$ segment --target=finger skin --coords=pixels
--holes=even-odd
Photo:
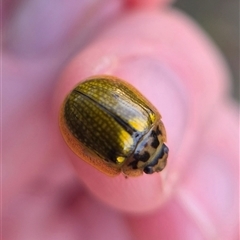
[[[193,148],[197,140],[196,135],[202,127],[206,124],[213,107],[224,95],[228,85],[227,81],[228,73],[219,54],[208,39],[188,19],[178,12],[172,10],[162,11],[139,11],[126,16],[111,28],[105,32],[93,43],[76,57],[68,66],[62,76],[57,93],[56,100],[58,104],[54,109],[59,109],[62,101],[71,89],[79,82],[92,75],[105,74],[112,74],[127,80],[143,93],[160,111],[167,130],[170,153],[167,167],[163,172],[149,176],[144,176],[134,179],[126,179],[121,175],[115,178],[109,178],[93,169],[70,152],[69,157],[76,169],[80,178],[95,195],[109,205],[122,210],[133,212],[146,212],[158,208],[174,191],[175,186],[192,157],[193,151],[196,156],[200,153]],[[68,150],[64,143],[62,147]],[[126,45],[132,47],[126,49]],[[205,93],[203,98],[201,92]],[[211,78],[211,85],[208,83]]]

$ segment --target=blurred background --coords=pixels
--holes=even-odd
[[[193,17],[210,36],[213,40],[218,46],[226,58],[228,64],[230,68],[232,75],[232,79],[234,87],[232,89],[232,97],[240,103],[239,79],[239,68],[240,64],[239,59],[239,0],[198,0],[176,0],[175,7],[181,9],[188,14]]]

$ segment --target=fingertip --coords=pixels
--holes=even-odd
[[[115,208],[132,212],[142,212],[152,210],[160,206],[173,190],[173,186],[178,180],[180,174],[185,167],[191,153],[191,148],[194,144],[200,127],[204,124],[205,118],[213,105],[219,98],[223,84],[219,83],[219,72],[204,61],[200,67],[208,70],[199,72],[199,59],[192,49],[201,49],[199,53],[207,63],[211,60],[217,65],[216,56],[212,54],[211,47],[199,38],[192,29],[187,26],[186,22],[182,23],[182,17],[174,13],[165,13],[161,15],[141,12],[121,22],[104,34],[75,58],[64,71],[62,79],[59,83],[59,90],[57,95],[58,110],[67,93],[79,82],[92,75],[105,74],[115,75],[128,81],[147,97],[159,110],[166,128],[170,153],[167,166],[162,173],[126,179],[121,175],[111,178],[96,170],[71,153],[69,157],[75,166],[78,175],[92,193],[107,204]],[[181,37],[175,42],[176,31],[186,32],[187,39],[181,33]],[[198,91],[196,95],[196,88],[206,91],[206,95],[202,99],[202,93]],[[159,30],[158,35],[152,26],[153,22]],[[213,85],[208,86],[209,74],[211,77]],[[218,87],[212,99],[213,86]],[[191,43],[190,48],[185,47],[190,38]],[[125,35],[127,27],[131,28],[128,35]],[[133,28],[143,22],[143,27]],[[125,47],[131,44],[131,48]]]

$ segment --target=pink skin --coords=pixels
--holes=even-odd
[[[109,1],[64,1],[63,6],[57,1],[36,1],[11,1],[16,5],[11,9],[10,2],[6,3],[5,30],[3,49],[4,54],[3,91],[3,234],[4,240],[41,239],[106,239],[134,239],[138,240],[151,239],[189,240],[202,239],[237,239],[238,221],[238,119],[237,108],[229,96],[229,75],[223,59],[212,43],[190,19],[180,12],[164,7],[167,1]],[[79,82],[90,75],[109,74],[118,76],[128,81],[143,93],[160,111],[167,130],[170,153],[166,169],[162,173],[126,179],[121,175],[114,178],[110,178],[99,172],[75,156],[64,143],[58,128],[58,114],[61,103],[68,92]],[[159,3],[162,9],[157,10]]]

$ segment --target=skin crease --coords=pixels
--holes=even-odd
[[[159,239],[182,240],[209,239],[237,239],[238,235],[238,133],[238,119],[237,108],[229,96],[229,73],[221,56],[215,47],[194,22],[182,13],[165,6],[166,1],[98,1],[94,3],[71,0],[60,6],[57,1],[13,1],[15,7],[10,6],[12,1],[5,3],[8,15],[4,17],[3,62],[4,69],[3,74],[2,128],[3,138],[2,150],[3,182],[3,240],[40,239],[124,239],[152,240]],[[138,89],[158,108],[167,131],[168,140],[167,144],[170,150],[167,167],[159,174],[126,179],[121,175],[114,178],[107,177],[76,157],[69,149],[64,142],[58,128],[58,115],[60,106],[67,93],[80,81],[89,76],[98,74],[108,74],[115,75],[128,81]]]

